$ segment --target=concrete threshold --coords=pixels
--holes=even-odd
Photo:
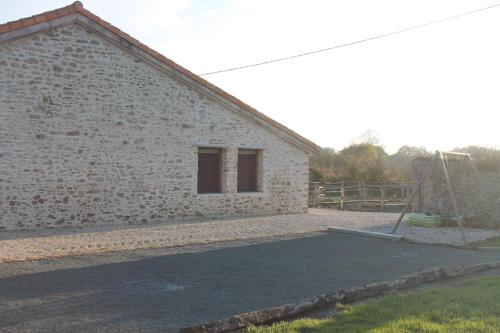
[[[327,230],[342,233],[368,237],[372,237],[391,240],[394,241],[400,241],[404,240],[404,237],[400,235],[390,234],[378,232],[368,231],[364,230],[360,230],[341,228],[330,228]]]

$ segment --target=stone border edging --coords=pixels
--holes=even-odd
[[[346,228],[329,227],[327,231],[332,231],[342,233],[355,235],[359,236],[372,237],[391,240],[392,241],[400,241],[405,240],[404,236],[393,234],[363,230],[348,229]]]
[[[402,290],[425,283],[456,277],[468,275],[491,269],[500,268],[500,261],[495,262],[484,263],[466,266],[456,266],[431,268],[412,274],[406,275],[401,278],[396,280],[371,283],[360,287],[349,288],[332,294],[322,295],[296,303],[243,313],[225,319],[213,321],[204,324],[187,327],[180,329],[178,333],[221,333],[234,331],[245,328],[250,325],[260,325],[272,323],[280,320],[292,318],[310,311],[319,309],[334,305],[338,303],[347,304],[373,297],[382,295],[390,291]]]
[[[403,240],[407,243],[411,243],[425,245],[439,246],[458,249],[467,250],[478,250],[477,246],[473,243],[462,244],[450,243],[441,243],[431,242],[419,241],[406,238]]]
[[[477,250],[486,251],[500,251],[500,247],[496,246],[479,246],[478,245]]]

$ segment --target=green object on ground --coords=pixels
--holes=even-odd
[[[278,323],[272,326],[264,327],[250,327],[246,332],[251,333],[312,333],[361,332],[384,333],[411,332],[431,333],[466,332],[491,333],[500,331],[500,277],[484,277],[469,280],[459,287],[448,288],[434,288],[413,292],[386,296],[357,304],[339,307],[340,315],[336,317],[327,319],[313,319],[307,318],[289,322]]]
[[[438,215],[427,215],[420,213],[414,213],[410,215],[409,219],[409,223],[412,225],[426,227],[433,227],[438,226],[441,222],[441,217]]]

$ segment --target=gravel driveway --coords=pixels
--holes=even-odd
[[[69,228],[23,231],[0,231],[0,262],[40,259],[105,252],[141,249],[171,247],[236,240],[240,240],[307,233],[326,230],[330,227],[386,232],[390,232],[399,214],[393,213],[352,212],[316,209],[310,209],[310,214],[286,215],[213,221],[198,223],[187,223],[159,225],[90,227],[81,229]],[[449,243],[461,243],[460,234],[456,228],[441,228],[429,229],[409,226],[404,222],[397,233],[409,239],[422,242]],[[475,241],[495,236],[500,236],[500,231],[467,230],[468,241]]]

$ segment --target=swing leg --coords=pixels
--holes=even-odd
[[[399,217],[396,224],[391,232],[393,235],[399,226],[404,216],[407,212],[416,196],[425,178],[429,172],[436,159],[436,154],[432,159],[421,177],[412,193],[410,200],[408,202]]]
[[[448,173],[443,156],[444,155],[440,152],[439,151],[439,156],[441,168],[444,174],[448,192],[449,197],[452,204],[452,207],[458,223],[460,232],[462,237],[463,243],[466,243],[466,239],[465,234],[463,228],[462,220],[462,216],[460,215],[454,194],[452,190],[450,179]]]

